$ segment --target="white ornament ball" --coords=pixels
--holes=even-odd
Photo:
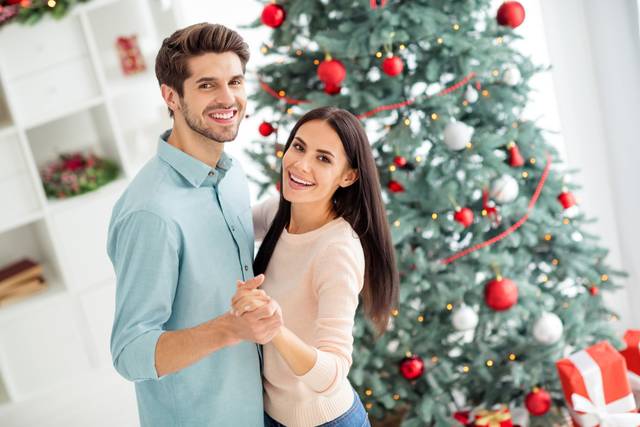
[[[425,82],[417,82],[411,87],[410,92],[410,96],[413,98],[417,98],[415,97],[426,95],[427,90],[429,85]]]
[[[452,121],[446,125],[444,132],[444,140],[445,144],[449,149],[457,151],[464,149],[471,140],[471,138],[474,132],[474,128],[462,122]]]
[[[533,335],[536,341],[545,345],[550,345],[559,341],[563,334],[563,324],[560,318],[556,314],[549,312],[545,312],[535,321],[533,328]]]
[[[503,82],[511,86],[515,86],[519,84],[521,80],[521,74],[518,68],[514,66],[511,66],[504,71],[503,76]]]
[[[491,188],[490,195],[495,201],[501,204],[504,204],[512,202],[517,198],[519,191],[519,186],[516,180],[511,175],[505,174],[499,178],[494,181]]]
[[[462,305],[455,309],[452,315],[452,323],[455,329],[459,331],[465,331],[474,329],[478,323],[478,316],[476,312],[470,307],[466,305]]]
[[[465,93],[465,100],[469,102],[470,103],[474,103],[478,100],[479,96],[478,92],[471,86],[469,85],[466,90]]]

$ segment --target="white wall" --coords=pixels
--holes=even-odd
[[[640,147],[637,143],[637,127],[640,117],[640,43],[637,20],[638,13],[632,0],[595,1],[567,0],[561,1],[541,0],[546,38],[554,42],[547,44],[553,68],[552,72],[569,165],[581,169],[578,180],[584,187],[579,196],[583,211],[600,220],[590,228],[602,238],[602,244],[611,250],[609,259],[614,267],[621,267],[631,275],[621,283],[626,287],[607,302],[623,316],[618,328],[640,325],[640,313],[632,308],[639,295],[638,287],[640,254],[634,250],[635,242],[640,239],[640,226],[635,219],[640,212],[640,198],[637,186],[640,174],[634,166],[640,155]]]

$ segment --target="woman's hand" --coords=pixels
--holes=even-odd
[[[232,299],[232,304],[231,313],[237,316],[241,316],[247,312],[251,312],[271,302],[271,298],[263,290],[257,289],[264,282],[264,275],[260,275],[246,282],[238,281],[237,284],[237,289],[236,293]]]

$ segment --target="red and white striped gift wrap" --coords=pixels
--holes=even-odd
[[[635,427],[640,426],[640,414],[636,413],[636,407],[627,377],[626,364],[623,356],[607,342],[601,342],[556,362],[557,369],[562,385],[566,401],[576,424],[582,427]]]

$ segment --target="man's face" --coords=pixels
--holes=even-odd
[[[208,53],[189,59],[188,64],[191,75],[184,83],[184,96],[179,99],[180,111],[174,112],[182,115],[191,130],[211,140],[221,143],[234,140],[237,136],[239,125],[245,114],[246,105],[245,81],[240,59],[235,53],[231,52],[223,53]]]

